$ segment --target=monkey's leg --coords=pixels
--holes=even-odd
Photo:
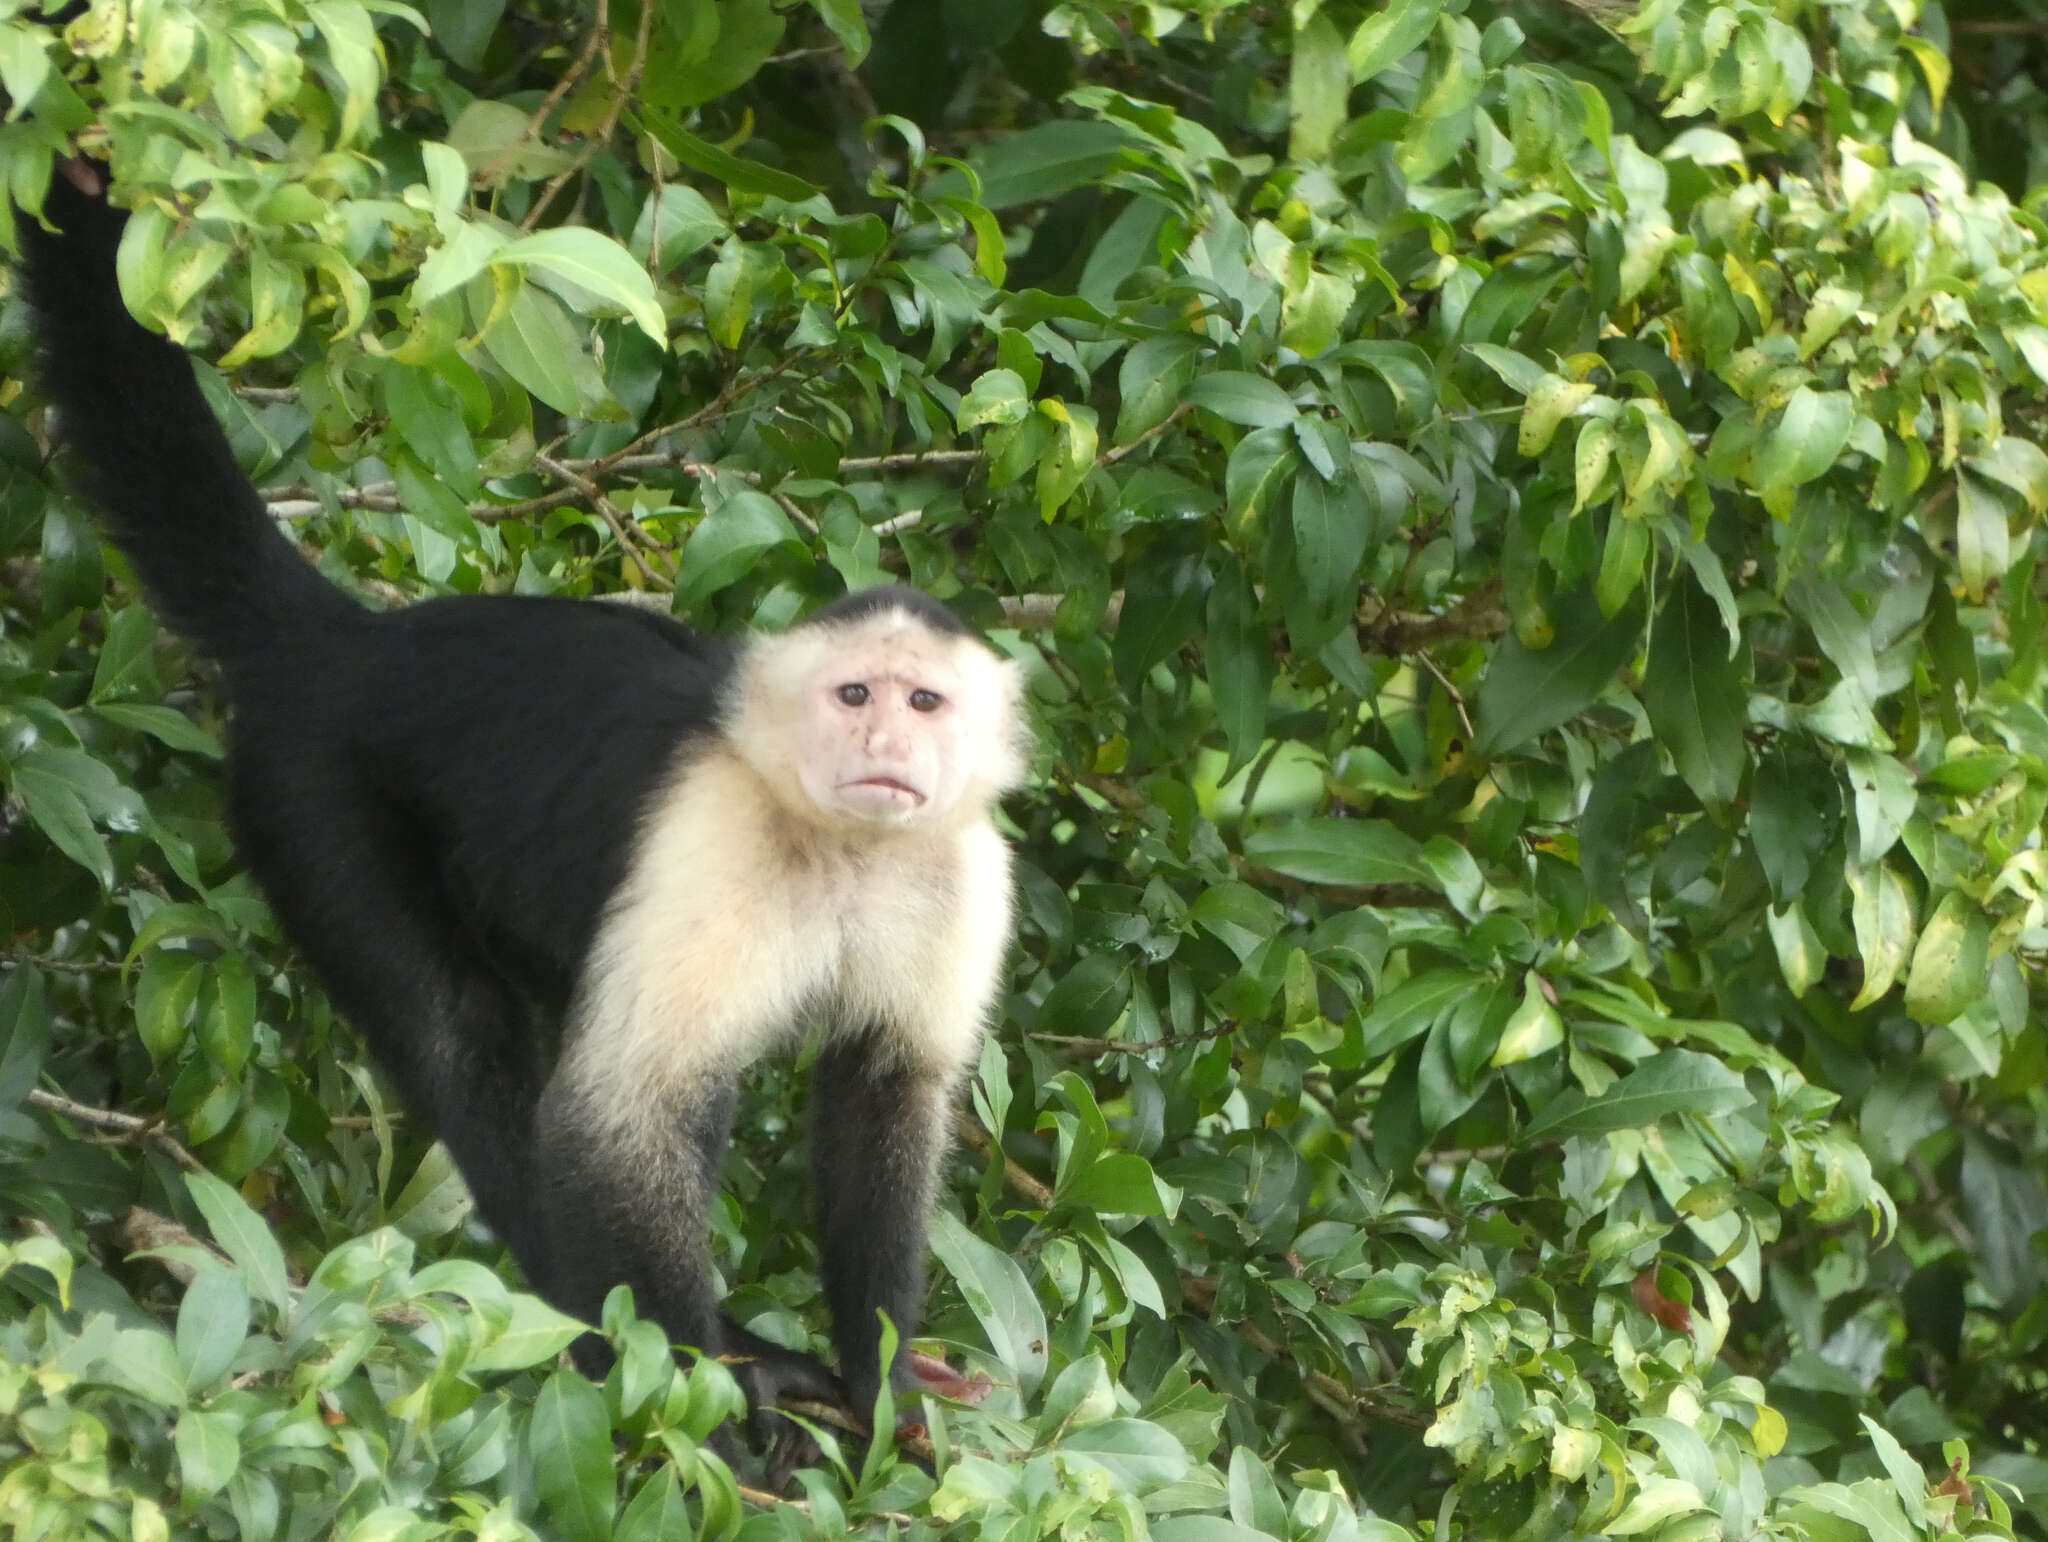
[[[718,1191],[737,1093],[734,1077],[704,1073],[686,1090],[633,1089],[650,1105],[628,1110],[602,1106],[614,1089],[596,1086],[579,1064],[593,1058],[588,1049],[567,1054],[544,1096],[537,1120],[539,1168],[560,1300],[565,1309],[594,1323],[612,1286],[630,1284],[639,1316],[658,1322],[671,1341],[715,1356],[725,1349],[707,1242],[710,1210]],[[579,1348],[579,1358],[601,1363],[603,1351],[596,1345]]]
[[[544,1076],[535,1026],[481,954],[449,904],[416,831],[346,780],[325,778],[308,766],[268,769],[245,754],[236,763],[235,806],[240,843],[289,934],[308,958],[343,1018],[362,1035],[406,1102],[449,1148],[485,1219],[505,1242],[536,1289],[551,1290],[533,1159],[532,1113]]]
[[[823,1282],[849,1402],[862,1417],[871,1416],[882,1378],[879,1311],[887,1313],[899,1336],[896,1358],[885,1371],[898,1391],[914,1386],[906,1351],[919,1323],[925,1289],[928,1218],[947,1137],[954,1076],[896,1054],[881,1033],[832,1040],[818,1058],[814,1080],[814,1178],[819,1207]]]

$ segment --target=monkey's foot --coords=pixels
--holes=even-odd
[[[767,1459],[765,1486],[772,1492],[781,1492],[797,1469],[821,1460],[820,1446],[810,1432],[779,1409],[794,1402],[838,1408],[843,1404],[843,1390],[837,1377],[819,1360],[764,1339],[727,1317],[722,1320],[723,1359],[746,1395],[749,1411],[746,1426],[748,1444]]]

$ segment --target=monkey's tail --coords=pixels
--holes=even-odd
[[[181,348],[138,324],[122,304],[114,261],[127,216],[72,186],[62,169],[53,179],[45,213],[60,227],[54,235],[26,216],[19,218],[27,293],[36,316],[43,387],[59,411],[59,433],[77,457],[80,489],[102,512],[111,535],[133,561],[153,601],[174,628],[197,643],[234,676],[238,664],[263,657],[294,631],[365,615],[351,598],[319,575],[280,532],[237,462]]]

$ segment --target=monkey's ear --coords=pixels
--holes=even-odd
[[[986,663],[986,670],[978,668],[971,688],[974,696],[984,703],[982,727],[974,736],[979,748],[978,780],[987,786],[990,797],[999,797],[1020,786],[1028,774],[1034,735],[1026,693],[1026,677],[1022,665],[984,648],[976,650]]]

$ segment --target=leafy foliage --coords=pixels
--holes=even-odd
[[[958,1536],[1302,1537],[2042,1534],[2048,1523],[2048,1267],[2044,631],[2048,231],[2015,197],[2040,169],[1996,132],[2040,108],[2012,78],[1951,69],[1946,12],[1871,0],[1159,5],[894,2],[868,21],[846,0],[577,8],[526,0],[97,1],[62,23],[27,3],[0,11],[0,162],[25,216],[71,143],[105,156],[133,219],[121,277],[131,307],[217,363],[205,377],[247,466],[329,575],[377,604],[477,590],[634,595],[708,627],[777,626],[848,586],[903,578],[947,599],[1031,665],[1044,746],[1034,790],[1016,802],[1022,937],[935,1246],[942,1267],[927,1335],[985,1396],[931,1410],[933,1474],[834,1433],[799,1503],[749,1490],[706,1439],[736,1400],[722,1367],[676,1362],[620,1295],[603,1325],[622,1353],[601,1389],[558,1361],[573,1326],[509,1284],[444,1155],[403,1119],[291,957],[222,834],[218,716],[190,650],[158,627],[45,464],[22,318],[10,310],[0,523],[0,894],[11,944],[0,999],[0,1516],[25,1536],[820,1536],[897,1524]],[[779,1341],[823,1343],[801,1194],[802,1075],[767,1066],[754,1079],[716,1238],[738,1315]]]

